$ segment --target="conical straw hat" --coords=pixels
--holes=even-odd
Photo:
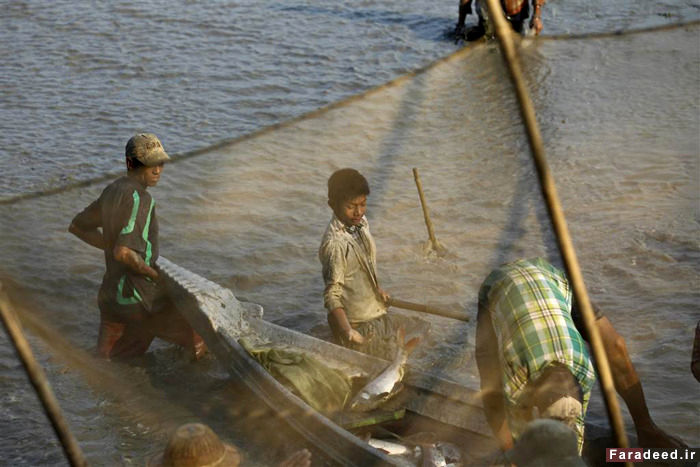
[[[222,442],[216,434],[207,426],[200,423],[191,423],[180,426],[171,437],[163,453],[152,458],[148,463],[148,467],[237,467],[241,459],[239,452],[234,446]]]

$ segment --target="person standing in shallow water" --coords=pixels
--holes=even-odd
[[[166,161],[170,160],[158,138],[154,134],[143,133],[133,136],[127,143],[125,151],[127,174],[108,185],[99,197],[75,217],[70,224],[69,231],[88,244],[104,251],[106,270],[98,295],[100,322],[97,351],[102,358],[131,357],[144,354],[155,337],[183,346],[197,359],[207,352],[202,339],[175,309],[160,283],[156,262],[159,254],[156,204],[147,189],[158,184]]]
[[[488,32],[490,36],[493,32],[493,27],[492,22],[489,18],[488,8],[485,0],[476,0],[476,5],[473,7],[475,0],[460,0],[458,21],[455,30],[455,34],[458,39],[462,38],[468,41],[472,41],[480,38]],[[530,16],[530,5],[527,0],[501,0],[500,2],[507,20],[508,20],[516,33],[525,34],[525,24]],[[539,35],[543,27],[541,17],[541,10],[546,0],[532,0],[532,16],[529,23],[529,27],[534,31],[535,35]],[[475,10],[478,17],[478,25],[466,30],[465,25],[466,16],[471,13]]]
[[[328,321],[335,340],[344,346],[383,358],[391,358],[395,352],[396,338],[396,327],[387,312],[389,296],[379,285],[376,270],[376,247],[365,216],[370,189],[366,178],[355,169],[345,168],[334,172],[328,180],[328,204],[334,213],[322,238],[319,254],[325,286],[324,295],[324,304],[328,312]]]

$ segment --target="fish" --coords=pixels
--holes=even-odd
[[[375,409],[394,396],[401,390],[403,386],[401,382],[404,375],[404,367],[410,353],[417,345],[421,337],[415,337],[405,342],[405,332],[402,326],[397,332],[399,345],[395,358],[378,376],[373,379],[362,388],[349,403],[348,406],[351,411],[362,412]]]
[[[384,452],[390,455],[403,455],[409,453],[409,448],[401,444],[379,439],[374,438],[370,438],[368,442],[371,446]]]

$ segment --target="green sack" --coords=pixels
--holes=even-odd
[[[317,411],[328,414],[341,410],[350,396],[352,383],[350,378],[341,371],[329,367],[315,358],[301,351],[277,348],[270,346],[255,346],[248,340],[244,338],[239,341],[249,354],[259,362],[272,376],[291,390]]]

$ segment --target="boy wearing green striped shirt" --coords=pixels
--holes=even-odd
[[[204,342],[176,310],[158,282],[159,277],[156,263],[158,256],[158,226],[155,203],[147,188],[157,185],[166,161],[171,160],[154,134],[142,133],[134,136],[128,141],[125,151],[127,174],[108,185],[99,197],[72,220],[69,231],[88,244],[104,251],[106,270],[98,295],[100,314],[100,326],[97,351],[100,356],[106,358],[138,356],[145,353],[155,336],[177,344],[191,351],[196,359],[207,351]]]

